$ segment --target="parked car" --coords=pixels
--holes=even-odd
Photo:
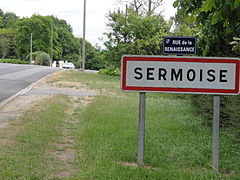
[[[64,63],[63,66],[64,69],[75,69],[75,65],[73,63],[69,62],[68,63]]]

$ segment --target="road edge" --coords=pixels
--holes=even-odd
[[[63,71],[61,70],[57,71],[56,71],[49,74],[45,76],[33,83],[29,85],[28,86],[17,93],[4,100],[0,102],[0,108],[4,106],[9,103],[17,97],[21,95],[23,95],[29,91],[37,84],[41,81],[48,77],[48,76],[52,76],[51,75],[60,71]]]

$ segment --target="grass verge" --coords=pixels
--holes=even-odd
[[[8,129],[10,135],[16,131],[17,131],[14,136],[10,139],[5,135],[6,140],[13,143],[5,143],[5,146],[0,146],[0,179],[47,179],[51,177],[51,176],[56,170],[57,165],[55,160],[53,157],[49,157],[46,153],[48,149],[52,148],[54,142],[58,140],[60,133],[59,129],[61,128],[61,125],[66,117],[66,115],[64,111],[67,107],[67,97],[63,96],[56,96],[45,101],[35,106],[31,109],[20,119],[11,127],[8,128],[14,128],[11,133],[11,129]],[[0,132],[3,136],[4,131]]]
[[[221,145],[221,174],[213,173],[211,169],[211,129],[202,125],[202,119],[193,114],[191,105],[186,100],[164,98],[160,97],[158,98],[152,97],[148,98],[147,103],[145,157],[145,163],[146,167],[140,168],[136,167],[137,155],[137,120],[138,102],[136,97],[110,97],[103,96],[95,98],[97,99],[81,113],[81,122],[79,123],[78,150],[83,155],[77,161],[76,165],[78,170],[73,179],[171,179],[239,179],[240,157],[237,155],[238,151],[239,144],[235,144],[232,138],[228,136],[225,131],[222,132]]]
[[[220,174],[213,173],[211,169],[212,137],[211,128],[204,126],[203,119],[195,114],[189,100],[172,95],[147,94],[146,130],[145,143],[145,167],[141,168],[136,165],[137,157],[137,133],[138,111],[138,93],[123,93],[119,91],[119,79],[117,78],[87,73],[83,74],[76,71],[66,71],[49,83],[61,81],[80,82],[80,85],[93,89],[115,92],[104,94],[87,101],[83,98],[71,99],[65,96],[56,96],[37,105],[15,124],[12,129],[0,132],[1,139],[7,138],[5,134],[12,134],[8,142],[0,147],[0,179],[105,179],[211,179],[240,179],[240,158],[239,154],[240,144],[228,133],[228,129],[221,129],[220,154]],[[67,152],[74,154],[74,160],[70,162],[74,170],[67,176],[58,176],[69,164],[60,162],[55,152],[62,152],[60,158]]]
[[[91,89],[102,90],[106,89],[109,91],[120,93],[120,86],[119,77],[116,77],[104,75],[102,74],[100,75],[92,73],[82,73],[76,70],[74,71],[66,71],[48,82],[51,83],[52,83],[60,81],[80,82],[81,87],[85,87]],[[73,84],[72,88],[79,88],[78,86],[74,85]],[[62,85],[63,87],[65,86],[63,85]]]

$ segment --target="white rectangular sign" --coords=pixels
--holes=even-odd
[[[153,92],[176,92],[189,93],[212,94],[238,94],[239,90],[239,59],[225,58],[211,58],[189,57],[168,57],[146,56],[124,56],[122,59],[122,80],[121,85],[123,90],[130,91]]]

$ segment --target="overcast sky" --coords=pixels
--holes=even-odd
[[[13,12],[17,15],[21,17],[29,17],[34,13],[42,15],[53,15],[65,20],[72,26],[74,34],[79,37],[82,37],[83,21],[83,0],[1,0],[0,8],[5,12],[10,11],[8,12]],[[94,45],[98,44],[98,45],[102,46],[102,42],[98,39],[104,36],[101,34],[106,31],[106,26],[107,20],[106,16],[109,11],[121,6],[116,0],[86,0],[87,9],[86,24],[86,39]],[[176,10],[172,6],[173,0],[163,0],[162,13],[167,20],[170,16],[174,16]]]

